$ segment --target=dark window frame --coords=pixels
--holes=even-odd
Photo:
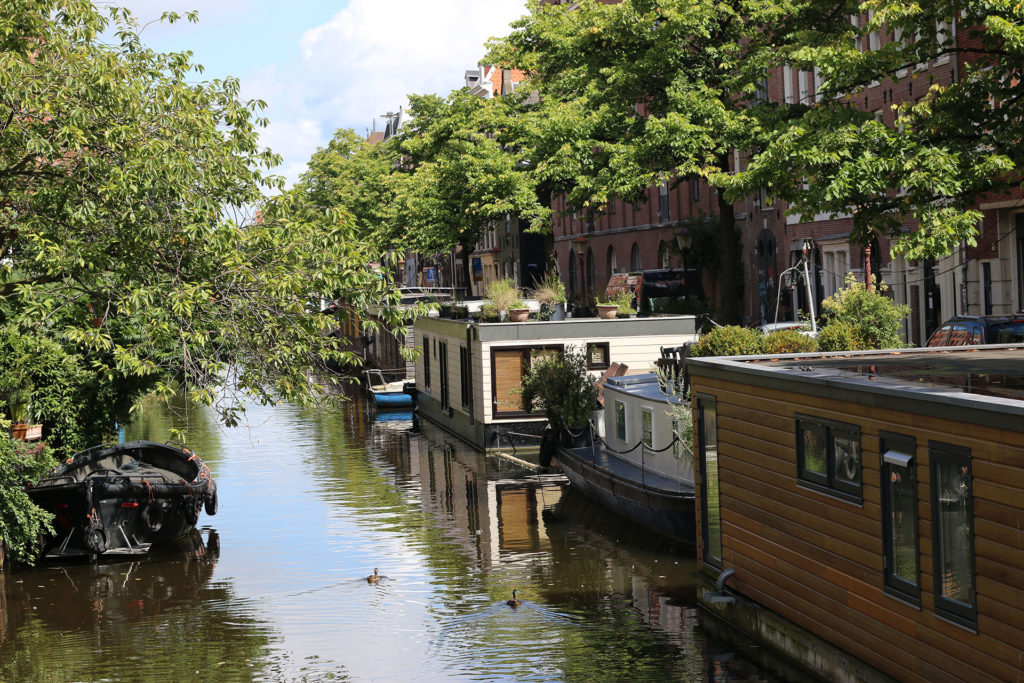
[[[804,487],[858,505],[863,504],[863,450],[861,440],[861,431],[860,426],[805,414],[795,414],[797,476],[799,484]],[[823,478],[820,472],[806,470],[804,448],[803,431],[807,426],[824,430],[825,438],[825,458],[826,472]],[[836,471],[836,437],[846,438],[856,443],[859,482],[855,484],[848,478],[843,480]]]
[[[604,370],[610,367],[610,342],[588,342],[586,346],[587,362],[587,370]],[[596,363],[592,361],[591,350],[598,347],[603,348],[605,361],[603,363]]]
[[[496,352],[507,351],[521,351],[527,353],[523,361],[523,375],[528,372],[532,359],[529,352],[551,350],[557,351],[564,356],[565,348],[564,344],[547,344],[534,346],[513,346],[493,347],[489,348],[491,379],[491,395],[492,419],[503,419],[523,417],[536,417],[537,413],[530,410],[506,411],[499,411],[496,391],[497,383]]]
[[[424,376],[424,386],[428,391],[431,387],[431,377],[430,366],[431,350],[430,339],[424,334],[423,339]]]
[[[973,479],[971,463],[971,450],[964,447],[931,440],[928,442],[930,483],[933,572],[933,589],[935,614],[941,618],[973,631],[977,632],[977,577],[975,559],[973,494]],[[968,506],[967,559],[970,581],[969,591],[972,601],[970,605],[942,595],[942,582],[939,577],[942,573],[942,527],[940,521],[940,496],[937,487],[939,477],[937,470],[941,462],[951,462],[965,468]]]
[[[627,419],[625,402],[618,400],[614,400],[615,433],[618,440],[624,443],[627,441]],[[619,419],[620,414],[619,410],[621,406],[621,413],[622,419],[620,423]]]
[[[448,366],[447,341],[442,341],[438,343],[439,360],[440,402],[442,409],[447,410],[450,408],[450,392]]]
[[[883,589],[886,594],[919,607],[921,603],[921,565],[917,486],[918,482],[916,471],[917,465],[916,440],[910,436],[883,431],[879,433],[879,455],[883,540]],[[908,526],[914,530],[914,547],[913,552],[916,562],[916,575],[913,583],[895,574],[896,555],[897,549],[892,522],[893,512],[891,505],[894,477],[901,474],[908,490],[913,493],[912,521]]]
[[[465,346],[460,346],[460,378],[461,406],[468,409],[471,399],[469,377],[471,370],[469,362],[469,349]]]
[[[716,455],[715,472],[715,477],[718,487],[716,505],[718,510],[719,522],[717,533],[717,544],[720,554],[716,555],[711,552],[711,530],[709,522],[709,509],[708,470],[706,457],[707,451],[707,438],[705,422],[705,414],[709,407],[716,417],[715,449],[719,453],[719,445],[717,436],[717,398],[713,395],[699,393],[695,395],[697,408],[698,450],[698,455],[700,462],[700,490],[702,547],[703,563],[719,570],[723,568],[722,554],[721,515],[720,472]]]

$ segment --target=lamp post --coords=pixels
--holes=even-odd
[[[675,234],[675,240],[683,261],[682,265],[685,269],[686,265],[687,267],[685,254],[691,245],[692,241],[692,236],[688,230],[682,230]]]
[[[573,240],[573,248],[577,256],[579,264],[579,270],[581,285],[581,290],[583,294],[583,298],[586,299],[587,293],[587,289],[586,276],[584,268],[584,256],[587,245],[587,241],[582,235]]]

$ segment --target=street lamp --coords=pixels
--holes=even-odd
[[[689,231],[684,229],[675,234],[676,243],[683,260],[683,268],[687,267],[685,253],[690,248],[692,241],[692,236]]]
[[[582,235],[573,240],[573,248],[577,256],[579,264],[579,270],[581,285],[581,289],[585,300],[587,293],[587,288],[586,277],[584,269],[584,257],[587,246],[587,241]]]

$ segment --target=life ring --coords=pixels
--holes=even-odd
[[[187,498],[182,501],[184,518],[189,526],[195,526],[199,519],[202,506],[202,501],[198,498]]]
[[[150,532],[154,533],[158,532],[162,528],[164,517],[164,511],[162,505],[158,502],[151,502],[143,509],[141,517],[143,523]]]
[[[85,546],[90,553],[98,555],[106,551],[109,546],[109,540],[105,529],[99,525],[93,525],[85,529],[83,536],[83,541]]]
[[[208,491],[204,498],[204,509],[207,515],[212,516],[216,515],[218,508],[218,497],[216,485],[211,481]]]

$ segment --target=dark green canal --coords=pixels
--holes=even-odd
[[[215,517],[202,516],[198,533],[141,561],[104,564],[47,565],[0,575],[0,681],[202,681],[295,680],[760,681],[781,680],[760,665],[760,649],[711,636],[709,619],[695,609],[693,549],[673,547],[592,506],[554,476],[541,476],[503,459],[481,456],[427,424],[415,435],[403,421],[377,422],[361,400],[339,409],[306,411],[287,406],[251,408],[246,426],[222,430],[202,410],[175,417],[163,406],[143,410],[128,437],[166,440],[170,426],[187,426],[188,442],[210,466],[219,485],[220,511]],[[505,605],[515,588],[524,604],[516,610]],[[366,581],[376,567],[384,578],[375,585]]]

